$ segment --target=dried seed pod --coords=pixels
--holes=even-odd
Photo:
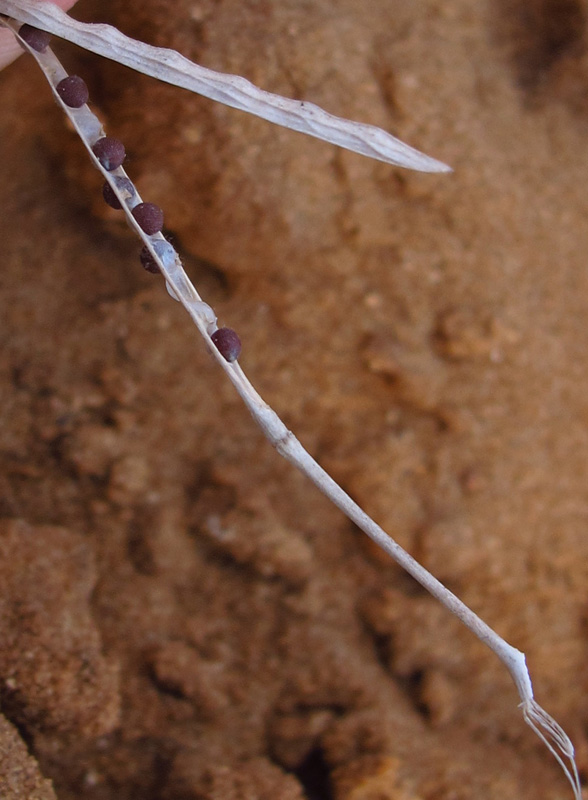
[[[105,170],[112,171],[121,166],[125,159],[126,154],[123,143],[119,140],[113,137],[106,136],[97,140],[91,149]]]
[[[216,330],[211,336],[213,342],[222,356],[229,362],[237,360],[241,352],[241,342],[237,333],[233,330],[229,328],[224,327]]]
[[[118,198],[114,191],[108,182],[105,182],[102,190],[103,198],[108,205],[119,211],[122,207]],[[126,192],[131,199],[135,194],[135,189],[131,181],[127,177],[121,176],[116,178],[116,182],[117,186],[122,192]]]
[[[72,75],[61,80],[56,87],[56,91],[66,105],[72,108],[79,108],[87,103],[89,96],[88,88],[84,80],[80,76]]]
[[[148,235],[152,235],[162,230],[164,217],[162,209],[155,204],[143,202],[134,207],[131,212],[136,221],[143,231]]]
[[[40,30],[28,24],[24,24],[19,29],[18,34],[29,47],[37,52],[44,52],[50,43],[51,37],[47,32]]]

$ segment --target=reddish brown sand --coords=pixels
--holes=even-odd
[[[209,67],[242,74],[270,90],[320,103],[334,113],[378,124],[455,167],[453,175],[421,176],[371,161],[176,90],[64,45],[57,47],[71,71],[83,75],[110,134],[125,140],[128,170],[146,200],[159,204],[193,281],[244,342],[241,363],[259,389],[313,453],[387,530],[528,657],[538,698],[570,732],[578,748],[580,770],[588,770],[587,714],[588,510],[588,56],[585,51],[587,3],[583,0],[368,0],[80,0],[78,17],[112,22],[131,35],[175,48]],[[0,321],[0,703],[0,795],[3,800],[492,800],[562,800],[571,794],[555,763],[522,722],[512,681],[494,656],[379,552],[268,446],[180,307],[138,263],[140,244],[101,198],[101,183],[31,60],[24,57],[0,75]]]

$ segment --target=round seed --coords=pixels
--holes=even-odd
[[[224,327],[218,329],[212,334],[211,338],[221,355],[229,362],[235,361],[239,356],[241,352],[241,342],[239,337],[235,331],[229,328]]]
[[[58,83],[56,87],[57,92],[65,104],[72,108],[79,108],[87,103],[89,96],[89,92],[86,84],[82,78],[76,75],[72,75],[65,78]]]
[[[145,270],[153,274],[160,274],[160,269],[158,265],[151,254],[148,248],[145,245],[140,252],[140,261]]]
[[[108,182],[105,182],[102,190],[103,198],[108,205],[119,211],[122,207],[118,198],[114,191]],[[126,192],[131,197],[133,197],[135,193],[135,189],[131,181],[125,177],[122,176],[115,178],[118,187],[122,192]]]
[[[20,28],[18,32],[19,35],[26,44],[32,49],[38,52],[44,52],[50,43],[51,37],[47,32],[38,29],[28,24],[24,24]]]
[[[147,235],[152,235],[162,230],[163,225],[163,212],[161,208],[154,204],[150,203],[140,203],[132,209],[132,214],[138,224]]]
[[[108,171],[112,171],[121,166],[125,158],[125,149],[123,143],[119,140],[115,138],[106,136],[98,139],[92,148],[94,154],[98,159],[103,167]]]

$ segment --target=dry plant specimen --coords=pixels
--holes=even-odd
[[[313,104],[288,99],[262,91],[241,77],[216,73],[193,64],[174,51],[159,49],[130,39],[108,25],[90,25],[77,22],[48,2],[41,0],[0,0],[1,24],[11,29],[42,69],[55,96],[75,128],[95,166],[104,175],[104,200],[112,207],[120,210],[143,243],[141,260],[146,270],[163,276],[170,296],[181,303],[193,320],[208,347],[271,444],[314,483],[349,518],[494,652],[510,673],[518,692],[524,719],[558,760],[579,800],[581,792],[572,743],[558,724],[535,701],[524,654],[504,640],[384,531],[350,497],[309,454],[272,409],[261,398],[238,365],[242,345],[235,330],[218,326],[214,310],[203,300],[190,281],[173,246],[163,237],[163,210],[149,202],[144,202],[124,169],[125,151],[122,142],[105,134],[102,124],[88,107],[89,93],[81,76],[68,75],[51,50],[47,34],[54,35],[148,75],[339,146],[394,165],[425,172],[447,172],[445,165],[411,148],[378,128],[334,117]]]

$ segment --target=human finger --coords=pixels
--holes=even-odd
[[[11,32],[5,29],[0,29],[0,70],[5,67],[17,58],[23,51],[22,47],[18,44],[15,38]],[[67,11],[75,4],[76,0],[52,0],[52,2]]]

